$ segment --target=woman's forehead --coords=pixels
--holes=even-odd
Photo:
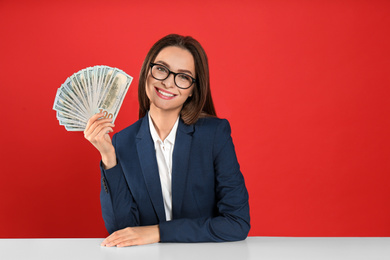
[[[193,73],[194,75],[195,71],[195,66],[194,59],[191,53],[186,49],[180,47],[174,46],[169,46],[164,48],[160,51],[156,57],[154,62],[156,63],[160,62],[167,66],[170,69],[174,71],[187,70]]]

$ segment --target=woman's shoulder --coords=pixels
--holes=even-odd
[[[224,146],[228,141],[232,141],[231,134],[231,130],[230,125],[228,120],[214,117],[207,117],[205,118],[201,118],[196,122],[194,126],[193,141],[200,145],[205,147],[212,148],[215,154],[218,154]]]
[[[205,117],[198,119],[198,120],[194,125],[194,131],[200,133],[204,134],[213,135],[217,133],[220,134],[225,134],[230,136],[231,130],[229,121],[226,119],[215,117]]]
[[[215,128],[226,126],[230,126],[230,124],[228,120],[223,118],[209,116],[207,117],[203,117],[198,119],[194,126],[196,127],[194,128],[201,127],[212,127],[210,128],[217,127]]]

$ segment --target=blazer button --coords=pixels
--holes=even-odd
[[[105,179],[103,178],[105,177],[102,177],[102,181],[104,188],[105,192],[108,193],[108,190]]]

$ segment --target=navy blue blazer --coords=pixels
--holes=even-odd
[[[149,129],[148,117],[146,116],[114,135],[112,139],[118,162],[116,166],[108,170],[101,169],[102,178],[101,201],[102,213],[105,225],[109,233],[126,227],[152,225],[159,224],[161,242],[188,242],[229,241],[242,240],[247,237],[250,227],[248,195],[243,176],[240,170],[231,136],[230,126],[227,120],[215,118],[200,118],[195,125],[186,125],[180,118],[173,152],[172,165],[172,221],[166,221],[161,188],[154,144]]]

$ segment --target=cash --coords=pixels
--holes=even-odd
[[[112,118],[112,122],[114,123],[125,96],[131,83],[133,78],[121,70],[107,66],[96,66],[86,68],[75,73],[66,80],[57,91],[53,107],[56,112],[56,116],[60,125],[64,126],[67,131],[84,131],[87,124],[88,119],[96,113],[103,113],[105,118]]]

